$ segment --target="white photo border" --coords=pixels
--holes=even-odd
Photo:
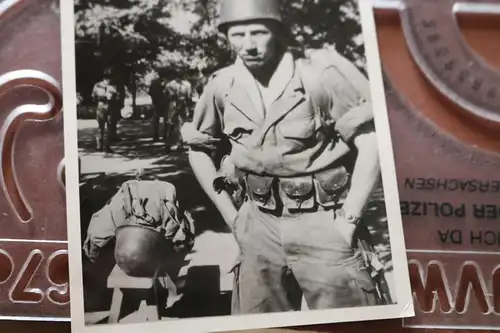
[[[201,318],[193,318],[131,324],[108,324],[89,326],[85,325],[82,265],[80,242],[81,235],[79,186],[76,95],[75,40],[74,1],[61,0],[61,34],[63,78],[64,122],[67,220],[71,300],[71,324],[73,333],[136,333],[142,328],[150,333],[179,332],[219,332],[235,330],[258,329],[358,321],[390,319],[413,317],[415,315],[413,298],[410,283],[404,237],[391,135],[386,102],[374,15],[371,0],[358,0],[362,26],[367,66],[375,117],[385,200],[389,230],[394,273],[396,304],[383,306],[363,307],[236,316],[232,315]]]

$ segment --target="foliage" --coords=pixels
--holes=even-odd
[[[119,91],[126,89],[132,95],[142,92],[147,92],[151,82],[157,75],[171,77],[181,76],[185,78],[194,80],[200,69],[211,72],[228,64],[233,59],[228,45],[216,29],[218,0],[75,0],[75,20],[77,83],[77,88],[83,104],[92,104],[95,100],[95,85],[99,82],[108,82]],[[364,48],[357,38],[361,33],[358,16],[356,0],[283,0],[283,13],[297,41],[310,49],[334,44],[338,51],[354,61],[362,69],[364,65]]]
[[[284,16],[297,42],[309,48],[320,48],[326,46],[334,46],[338,52],[344,55],[356,64],[360,69],[364,69],[365,64],[364,53],[364,46],[360,38],[362,33],[358,9],[358,2],[355,0],[284,0]]]

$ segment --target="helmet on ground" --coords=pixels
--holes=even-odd
[[[221,0],[220,9],[220,21],[218,27],[219,31],[225,32],[228,25],[233,23],[250,21],[255,20],[273,20],[282,23],[283,21],[280,8],[280,0]]]

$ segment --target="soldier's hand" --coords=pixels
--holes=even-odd
[[[225,156],[221,162],[221,166],[218,172],[219,175],[222,176],[230,183],[237,184],[238,180],[236,173],[236,167],[232,160],[230,156]]]
[[[218,193],[225,191],[229,193],[233,193],[237,189],[238,179],[236,175],[236,168],[234,164],[231,160],[230,156],[225,156],[222,160],[220,168],[217,172],[216,177],[213,182],[214,190]]]

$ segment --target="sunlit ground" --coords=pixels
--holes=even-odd
[[[175,279],[178,286],[180,295],[174,300],[174,304],[164,311],[163,316],[165,320],[174,318],[225,315],[229,315],[233,276],[229,272],[234,262],[236,254],[236,245],[231,234],[202,191],[191,172],[186,153],[174,151],[166,155],[162,142],[152,142],[152,128],[149,122],[138,120],[122,121],[119,126],[119,142],[113,146],[113,154],[100,153],[95,150],[95,136],[97,132],[97,123],[93,120],[80,120],[78,124],[80,155],[82,162],[82,184],[81,191],[82,233],[85,233],[91,215],[100,209],[112,196],[123,182],[133,178],[137,168],[144,169],[144,179],[157,179],[171,182],[176,186],[181,204],[192,214],[196,224],[197,235],[194,248],[180,265],[179,276]],[[111,303],[112,291],[106,288],[106,280],[114,265],[112,245],[110,246],[95,265],[84,268],[86,321],[90,324],[107,323]],[[393,290],[392,269],[385,218],[376,216],[380,206],[380,195],[376,195],[369,211],[374,215],[372,228],[375,239],[385,254],[388,282]],[[137,312],[133,309],[126,309],[122,322],[133,322],[142,321]]]

